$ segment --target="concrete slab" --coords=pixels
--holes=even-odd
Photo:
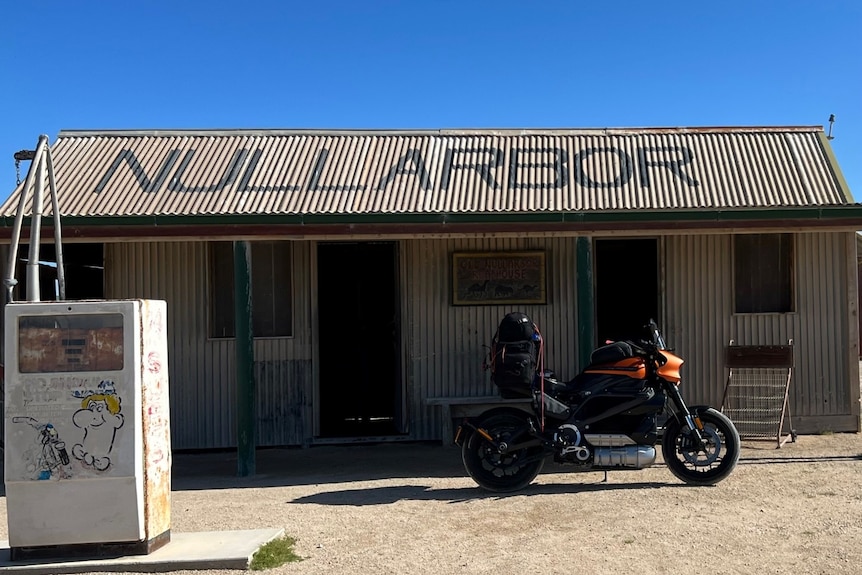
[[[223,531],[188,533],[171,533],[171,541],[159,549],[147,555],[134,555],[105,559],[45,560],[11,561],[8,541],[0,541],[0,573],[14,573],[18,575],[44,575],[95,572],[165,572],[181,570],[232,569],[247,569],[252,556],[262,545],[285,534],[283,529],[260,529],[256,530]]]

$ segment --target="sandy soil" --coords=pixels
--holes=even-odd
[[[457,449],[426,444],[361,446],[259,451],[255,477],[237,478],[234,454],[174,455],[172,525],[175,532],[282,527],[298,540],[297,550],[306,560],[270,571],[289,574],[556,574],[675,573],[766,574],[862,574],[862,434],[801,436],[778,450],[773,442],[745,441],[739,466],[729,478],[715,487],[688,487],[677,481],[662,464],[634,472],[611,472],[606,483],[602,473],[569,473],[567,468],[549,464],[533,484],[521,492],[501,497],[480,491],[464,473]],[[0,538],[6,538],[6,524],[2,522]],[[0,501],[0,511],[5,517],[5,498]]]

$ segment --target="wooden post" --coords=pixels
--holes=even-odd
[[[254,353],[252,323],[251,272],[251,249],[248,241],[234,241],[235,326],[237,397],[237,422],[238,476],[243,477],[255,475],[255,407],[256,403],[254,373]]]

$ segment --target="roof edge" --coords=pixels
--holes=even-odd
[[[853,220],[859,223],[857,229],[862,229],[862,204],[827,206],[781,207],[768,210],[758,209],[634,210],[618,211],[461,213],[376,213],[354,214],[213,214],[126,216],[62,216],[61,225],[101,227],[118,226],[186,226],[192,223],[199,226],[216,225],[328,225],[394,224],[399,225],[432,224],[454,225],[465,224],[482,224],[613,223],[648,223],[652,224],[714,222],[746,222],[761,221],[826,222],[834,220]],[[0,229],[13,227],[15,217],[5,216],[0,219]],[[30,226],[31,217],[25,216],[23,225]],[[42,225],[49,225],[53,218],[47,218]]]
[[[319,128],[207,128],[181,129],[107,129],[61,130],[56,137],[112,137],[229,136],[251,136],[256,135],[277,136],[316,135],[339,136],[358,136],[371,135],[375,136],[398,135],[410,136],[423,135],[451,136],[476,135],[524,136],[531,135],[635,135],[645,133],[765,133],[796,132],[800,133],[823,132],[824,126],[806,125],[808,126],[779,126],[649,127],[563,128],[452,128],[418,129],[335,128],[331,129]]]
[[[854,203],[854,197],[844,176],[830,143],[830,139],[825,133],[821,132],[818,136],[829,166],[832,171],[835,181],[847,200],[850,204]]]

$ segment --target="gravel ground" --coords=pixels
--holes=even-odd
[[[258,451],[255,477],[237,479],[233,453],[175,454],[173,467],[172,531],[178,532],[279,527],[298,539],[297,552],[306,559],[269,572],[288,574],[521,574],[710,573],[733,574],[862,574],[862,434],[839,434],[801,437],[777,450],[774,442],[744,442],[740,464],[729,478],[715,487],[689,487],[677,481],[661,463],[640,471],[610,473],[606,483],[602,473],[570,473],[567,468],[550,464],[531,486],[516,494],[501,496],[481,492],[463,471],[457,449],[426,444],[399,444]],[[0,538],[8,537],[3,521]],[[5,497],[0,506],[5,515]]]

